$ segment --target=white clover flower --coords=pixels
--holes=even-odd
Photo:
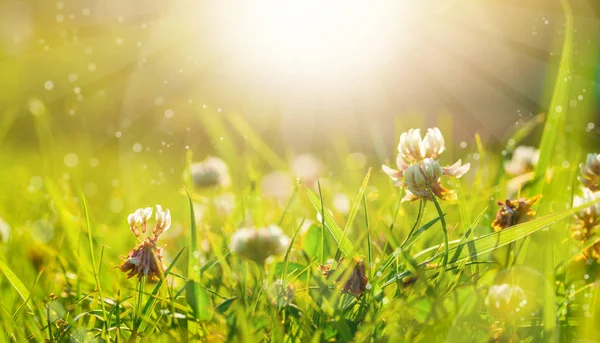
[[[511,175],[518,176],[533,171],[537,165],[539,158],[539,150],[533,147],[527,146],[518,146],[513,152],[511,160],[504,162],[504,168],[507,173]]]
[[[351,201],[347,194],[342,193],[338,193],[334,195],[333,200],[333,206],[339,213],[343,214],[347,214],[350,212],[351,206]]]
[[[275,199],[278,203],[284,203],[288,201],[292,193],[293,187],[293,177],[289,174],[280,171],[276,171],[266,174],[262,179],[261,184],[261,188],[262,194],[266,197]]]
[[[600,203],[596,203],[581,210],[574,215],[575,219],[575,223],[571,227],[572,237],[583,244],[593,237],[600,227]],[[600,192],[593,192],[587,188],[582,189],[583,197],[575,196],[573,200],[573,207],[577,207],[591,202],[600,198]],[[600,261],[600,243],[596,243],[585,248],[577,259],[580,260],[584,260],[590,257]]]
[[[508,319],[515,315],[515,313],[520,311],[527,303],[527,298],[522,288],[518,285],[504,284],[499,285],[494,285],[490,287],[488,294],[485,300],[486,305],[491,314],[498,318],[504,319]]]
[[[598,202],[586,208],[579,211],[576,215],[579,219],[594,222],[600,218],[600,202]],[[600,198],[600,192],[593,192],[587,188],[582,188],[583,193],[582,197],[575,195],[573,199],[573,207],[577,207],[596,200]]]
[[[311,154],[301,154],[295,157],[291,163],[291,169],[293,174],[298,178],[303,180],[306,185],[313,186],[321,175],[323,170],[323,165],[321,161]]]
[[[586,187],[592,191],[596,192],[600,190],[600,154],[591,153],[587,155],[586,164],[581,164],[580,169],[582,174],[579,178],[580,182]]]
[[[121,263],[117,266],[122,272],[127,273],[128,278],[137,275],[140,280],[146,276],[152,281],[158,281],[162,276],[164,268],[162,262],[163,252],[163,248],[157,246],[159,236],[170,228],[171,222],[171,215],[167,208],[164,212],[160,205],[156,205],[156,223],[151,232],[146,238],[129,252],[128,256],[124,257]],[[131,230],[136,237],[140,237],[140,227],[143,234],[146,232],[147,221],[151,218],[153,209],[150,207],[145,208],[141,208],[129,215],[127,219]]]
[[[154,229],[153,228],[153,233],[157,238],[163,233],[169,229],[171,224],[171,218],[170,211],[171,210],[167,209],[163,211],[161,206],[160,205],[156,205],[156,225]]]
[[[460,166],[460,164],[449,167],[443,168],[438,161],[430,158],[425,158],[424,160],[411,164],[404,172],[404,179],[408,189],[403,201],[412,201],[421,198],[432,200],[430,195],[429,190],[436,196],[441,199],[445,199],[449,196],[453,195],[452,191],[445,188],[441,185],[440,180],[442,175],[447,175],[457,177],[462,176],[468,170],[469,165]]]
[[[11,228],[9,224],[3,219],[0,216],[0,241],[7,242],[8,242],[11,232]]]
[[[259,229],[242,228],[235,232],[231,238],[230,249],[234,252],[244,257],[259,263],[263,263],[269,256],[281,254],[285,252],[290,242],[289,238],[285,235],[279,227],[272,225],[268,227]]]
[[[137,236],[141,235],[139,229],[141,228],[142,233],[146,233],[147,220],[151,218],[152,214],[152,210],[151,206],[146,208],[141,208],[137,210],[128,216],[128,221],[131,231]]]
[[[231,185],[231,180],[227,164],[221,158],[209,156],[204,161],[191,164],[190,169],[192,180],[195,186],[199,188],[216,186],[226,188]]]
[[[423,195],[418,195],[409,191],[405,200],[413,200],[419,198],[426,198],[427,190],[422,188],[423,185],[437,187],[431,190],[439,197],[443,199],[442,191],[444,190],[438,182],[439,176],[444,175],[455,177],[460,177],[469,170],[470,164],[461,165],[461,159],[451,166],[442,168],[437,160],[439,156],[445,149],[445,145],[443,136],[438,128],[429,128],[424,138],[421,138],[420,129],[412,129],[402,134],[398,148],[399,153],[397,157],[396,162],[398,169],[394,169],[382,164],[382,169],[394,182],[395,186],[400,186],[404,181],[411,188],[408,182],[406,172],[412,166],[411,175],[411,185],[416,192]],[[442,171],[438,177],[437,180],[433,181],[434,174],[438,172],[441,167]],[[445,189],[445,195],[451,192]],[[422,163],[428,164],[424,167]],[[423,174],[423,179],[419,176]]]

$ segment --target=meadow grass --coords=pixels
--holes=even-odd
[[[401,202],[407,186],[395,187],[381,169],[381,155],[394,162],[393,142],[372,141],[379,156],[361,155],[364,161],[356,162],[346,141],[336,139],[334,151],[315,151],[326,162],[316,180],[297,178],[289,172],[294,153],[280,154],[237,113],[220,113],[211,108],[196,108],[198,122],[214,144],[207,150],[223,159],[229,167],[231,187],[196,187],[190,167],[207,151],[187,151],[157,155],[152,151],[132,152],[110,144],[100,149],[85,139],[78,140],[76,156],[70,135],[61,131],[47,106],[35,97],[26,104],[40,146],[32,151],[0,150],[1,215],[10,227],[10,234],[0,232],[0,342],[69,342],[258,341],[281,342],[359,341],[423,342],[546,341],[600,340],[598,303],[600,271],[596,259],[580,259],[581,252],[600,242],[596,233],[582,243],[570,238],[574,215],[593,203],[573,207],[573,196],[580,193],[579,164],[585,161],[584,125],[588,117],[585,106],[569,107],[569,100],[577,94],[571,82],[572,58],[572,18],[565,0],[566,26],[559,69],[551,88],[553,94],[548,113],[537,116],[505,137],[503,148],[487,146],[477,134],[462,150],[448,139],[447,150],[471,163],[471,169],[462,179],[443,178],[443,184],[455,192],[456,199],[439,200],[428,190],[432,201]],[[164,267],[158,281],[128,277],[116,267],[137,243],[128,226],[126,214],[157,203],[171,210],[173,224],[161,237]],[[284,251],[261,263],[244,257],[229,248],[232,235],[241,227],[265,227],[275,223],[290,238]],[[513,194],[506,188],[513,179],[503,168],[518,147],[540,127],[539,159],[528,180]],[[541,195],[532,219],[495,232],[492,227],[500,201],[514,195],[524,198]],[[526,299],[508,319],[488,302],[494,285],[517,285]],[[261,180],[272,171],[284,172],[289,182],[282,197],[273,196]],[[0,139],[14,125],[18,111],[10,109],[0,119]],[[361,264],[368,283],[354,293],[345,280],[356,280]],[[439,127],[450,132],[452,123],[442,116]],[[399,119],[398,133],[410,129]],[[335,205],[341,196],[349,206]],[[329,262],[332,270],[322,271]]]

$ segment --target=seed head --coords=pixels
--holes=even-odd
[[[490,287],[488,294],[485,300],[485,303],[488,309],[493,316],[499,319],[509,319],[514,316],[527,304],[527,298],[522,288],[516,285],[504,284],[499,285],[494,285]]]

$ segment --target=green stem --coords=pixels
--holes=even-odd
[[[410,238],[413,234],[417,227],[419,227],[421,223],[425,211],[426,205],[426,200],[422,198],[420,200],[418,216],[414,224],[409,233],[404,240],[401,245],[401,249],[402,247],[403,249]]]
[[[434,203],[441,221],[442,229],[444,237],[444,252],[442,266],[442,271],[445,271],[448,261],[448,254],[449,248],[448,237],[448,233],[445,218],[441,208],[435,196],[429,188],[428,191],[429,195]]]

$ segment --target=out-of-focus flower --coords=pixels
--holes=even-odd
[[[596,203],[580,211],[575,214],[576,223],[571,227],[572,233],[572,237],[582,243],[588,241],[600,227],[600,203]],[[577,207],[600,198],[600,192],[595,193],[586,188],[583,188],[583,197],[575,196],[573,200],[573,206]],[[600,261],[600,242],[585,249],[579,257],[580,260],[590,257]]]
[[[226,188],[231,185],[231,181],[227,164],[221,159],[217,157],[209,156],[204,161],[191,164],[190,167],[190,171],[192,179],[194,185],[199,188],[216,186]]]
[[[7,242],[8,242],[11,232],[11,228],[9,224],[3,219],[0,216],[0,241]]]
[[[522,288],[518,285],[504,284],[499,285],[494,285],[490,287],[488,294],[485,300],[485,303],[490,313],[498,319],[509,319],[522,309],[527,303],[527,298]]]
[[[600,191],[600,155],[598,154],[592,153],[587,155],[586,162],[580,166],[581,171],[581,175],[579,179],[585,187],[595,192]]]
[[[266,228],[257,229],[247,228],[241,228],[233,234],[230,244],[230,249],[237,254],[261,264],[269,257],[273,255],[277,255],[285,252],[290,242],[289,238],[285,235],[279,227],[272,225]]]
[[[492,222],[492,226],[495,232],[497,232],[509,227],[525,222],[531,219],[535,216],[535,211],[530,207],[538,202],[542,195],[537,195],[527,199],[523,198],[515,200],[507,200],[503,202],[497,202],[500,207],[496,215],[496,219]]]
[[[158,247],[157,243],[160,235],[169,229],[171,224],[171,219],[170,212],[167,208],[164,212],[160,205],[156,205],[156,223],[151,232],[152,233],[133,249],[129,253],[117,267],[123,272],[128,273],[127,278],[137,275],[140,280],[144,277],[148,277],[151,281],[155,281],[159,280],[164,270],[162,260],[163,247]],[[128,216],[128,222],[131,230],[136,237],[140,237],[140,227],[142,233],[146,233],[147,220],[151,218],[152,214],[152,207],[138,209]]]
[[[315,185],[318,179],[322,175],[323,166],[321,161],[311,154],[305,153],[307,154],[301,154],[297,156],[292,160],[291,165],[291,169],[293,174],[298,178],[303,180],[305,184],[311,187]]]
[[[231,214],[234,210],[236,206],[236,201],[234,193],[227,192],[214,197],[213,203],[218,213],[225,215]]]
[[[414,200],[419,198],[423,198],[431,200],[428,191],[428,187],[437,196],[443,199],[452,194],[449,190],[444,189],[439,183],[440,176],[445,175],[459,178],[467,172],[470,167],[469,163],[462,165],[460,160],[451,166],[446,167],[442,167],[438,160],[439,155],[445,150],[444,140],[439,128],[429,128],[424,138],[421,138],[420,129],[412,129],[402,134],[400,140],[396,162],[398,169],[394,169],[382,164],[382,170],[393,180],[395,185],[400,186],[404,181],[409,189],[406,196],[403,200]]]
[[[518,146],[513,152],[512,158],[504,163],[504,168],[507,173],[511,175],[517,176],[522,175],[526,173],[532,172],[537,165],[539,157],[539,152],[536,148],[528,146]]]
[[[339,213],[344,214],[348,214],[350,211],[351,207],[351,203],[350,199],[346,194],[342,193],[338,193],[334,196],[333,201],[333,206]]]
[[[365,264],[363,259],[359,257],[355,257],[347,263],[343,258],[338,261],[338,269],[342,268],[341,275],[334,281],[337,283],[344,284],[342,290],[355,296],[359,296],[361,294],[367,289],[368,281]],[[331,276],[335,271],[331,271],[331,264],[325,264],[318,267],[322,275],[327,278]]]
[[[261,181],[261,189],[264,196],[275,199],[278,203],[284,203],[288,201],[292,193],[293,187],[292,176],[288,174],[283,172],[276,171],[266,174]]]

